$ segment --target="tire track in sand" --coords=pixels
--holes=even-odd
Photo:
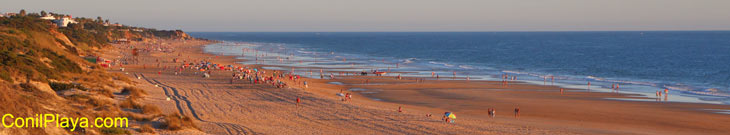
[[[239,135],[243,134],[245,135],[252,134],[256,134],[254,131],[247,127],[235,124],[223,122],[216,122],[204,120],[199,117],[195,110],[192,106],[192,102],[188,100],[186,96],[181,96],[177,88],[167,85],[155,79],[150,79],[143,75],[145,74],[140,74],[142,78],[143,78],[147,81],[152,84],[156,84],[162,87],[165,92],[166,96],[169,97],[176,102],[176,106],[180,114],[184,114],[184,110],[181,104],[181,100],[185,102],[187,109],[193,116],[195,118],[200,121],[214,124],[226,130],[227,133],[233,135]],[[168,89],[172,91],[173,92],[169,92]]]

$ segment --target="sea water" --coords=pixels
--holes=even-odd
[[[209,45],[204,49],[209,53],[241,56],[245,59],[262,59],[248,61],[243,63],[268,65],[269,69],[292,70],[276,66],[298,66],[314,68],[335,68],[339,71],[382,71],[391,70],[390,76],[398,75],[428,77],[434,72],[444,79],[452,78],[455,73],[459,80],[468,77],[473,80],[498,80],[502,74],[514,75],[519,80],[541,85],[558,85],[571,88],[587,88],[586,83],[591,81],[592,91],[615,92],[611,88],[612,84],[620,84],[619,92],[638,93],[653,99],[656,91],[670,90],[668,101],[730,104],[730,31],[618,31],[614,32],[192,32],[191,36],[224,41],[224,43]],[[298,74],[305,74],[310,70],[300,69]],[[319,77],[319,71],[314,69],[314,76]],[[242,52],[244,48],[257,51]]]

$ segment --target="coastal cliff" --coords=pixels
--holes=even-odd
[[[136,88],[134,83],[122,74],[104,71],[105,61],[97,54],[100,49],[110,48],[111,43],[137,42],[152,43],[158,40],[193,40],[195,39],[179,29],[171,31],[121,25],[117,24],[110,24],[108,20],[83,18],[73,18],[73,22],[61,26],[55,18],[70,18],[70,16],[61,14],[31,13],[27,14],[23,13],[12,16],[0,17],[0,113],[13,115],[17,117],[33,117],[39,114],[58,114],[64,117],[126,117],[133,121],[148,121],[153,118],[161,117],[165,119],[171,118],[163,116],[155,105],[142,105],[138,100],[146,92]],[[69,129],[60,128],[56,125],[42,128],[0,128],[0,134],[106,134],[129,133],[129,128],[107,128]],[[1,122],[13,123],[13,120],[7,119]],[[136,127],[141,131],[149,127]]]

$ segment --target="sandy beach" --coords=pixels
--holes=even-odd
[[[299,82],[283,79],[290,88],[279,88],[265,84],[252,84],[244,80],[231,80],[232,71],[211,70],[211,78],[203,78],[201,73],[188,69],[176,75],[174,67],[182,65],[180,61],[195,62],[206,60],[216,64],[255,67],[260,66],[236,64],[237,60],[232,56],[218,56],[204,53],[202,47],[213,42],[197,40],[180,41],[166,40],[161,45],[172,48],[173,52],[152,51],[148,53],[141,53],[138,64],[124,65],[125,71],[121,71],[116,67],[109,68],[110,72],[125,73],[149,94],[143,101],[159,106],[164,113],[178,112],[193,118],[202,130],[160,131],[159,134],[725,134],[730,133],[730,117],[726,114],[715,113],[702,109],[730,109],[727,105],[683,103],[609,100],[604,98],[632,98],[627,94],[592,92],[580,89],[567,89],[562,95],[559,87],[547,85],[532,85],[517,81],[504,85],[498,81],[439,80],[428,79],[421,83],[414,78],[397,79],[392,76],[338,76],[334,79],[302,78],[309,83],[307,89]],[[107,49],[101,57],[120,58],[132,52],[126,45],[114,44],[115,49]],[[440,119],[445,111],[454,112],[457,116],[455,123],[447,123]],[[353,100],[345,102],[336,94],[341,90],[354,94]],[[496,108],[496,118],[490,118],[487,114],[487,108]],[[520,118],[515,118],[513,109],[520,107]],[[270,76],[273,71],[267,69],[265,74]],[[297,98],[302,102],[297,106]],[[369,84],[363,84],[366,78]],[[397,112],[400,106],[403,112]],[[176,57],[179,61],[173,62]]]

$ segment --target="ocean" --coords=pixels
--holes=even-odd
[[[671,102],[687,102],[725,104],[730,104],[730,31],[616,31],[614,32],[190,32],[195,37],[224,41],[224,43],[209,45],[204,49],[210,53],[241,56],[245,59],[260,56],[261,61],[248,61],[243,63],[273,65],[267,68],[275,69],[276,65],[288,66],[326,67],[352,71],[391,70],[406,76],[421,76],[430,77],[432,72],[447,77],[468,77],[473,80],[499,80],[502,74],[514,75],[519,80],[535,84],[554,85],[570,88],[587,88],[586,83],[591,82],[591,91],[614,92],[611,88],[612,84],[621,84],[618,92],[640,94],[653,99],[656,91],[670,90],[669,98],[661,99]],[[241,51],[245,48],[261,51],[245,53]],[[551,76],[557,80],[551,82]],[[287,62],[282,61],[288,56]]]

